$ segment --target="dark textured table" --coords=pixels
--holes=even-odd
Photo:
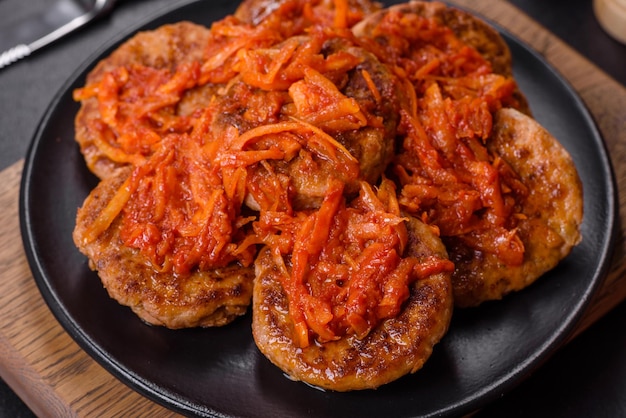
[[[521,385],[474,416],[480,417],[522,416],[577,417],[626,417],[626,303],[622,302],[619,306],[567,345]],[[71,61],[78,50],[89,56],[95,46],[103,44],[127,27],[135,25],[172,3],[166,0],[127,0],[119,3],[110,16],[19,63],[0,71],[0,114],[4,115],[0,129],[0,171],[23,158],[37,122],[71,70],[80,63]],[[626,85],[626,47],[606,35],[593,16],[591,0],[512,0],[511,2],[622,84]],[[55,0],[1,0],[0,5],[0,28],[54,4]],[[34,416],[7,385],[2,383],[0,387],[0,416],[27,417]]]

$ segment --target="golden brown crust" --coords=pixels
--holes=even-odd
[[[279,281],[269,250],[265,249],[260,252],[256,262],[256,275],[253,299],[253,336],[261,352],[292,378],[326,389],[338,391],[358,390],[377,387],[419,370],[430,356],[434,347],[447,331],[452,313],[452,296],[449,275],[444,272],[418,281],[413,285],[409,299],[398,317],[386,320],[360,341],[354,336],[344,337],[339,340],[322,344],[312,344],[300,350],[294,342],[292,324],[288,311],[288,301]],[[430,228],[413,218],[409,226],[410,235],[409,254],[419,258],[431,255],[446,257],[445,248]]]
[[[139,251],[123,245],[120,238],[120,217],[102,234],[91,243],[86,240],[87,230],[125,180],[130,170],[128,168],[119,170],[116,175],[100,182],[87,198],[77,214],[76,225],[73,235],[74,241],[80,251],[88,257],[90,267],[97,272],[109,295],[123,305],[128,306],[142,319],[149,324],[173,328],[222,326],[245,314],[251,301],[253,276],[254,272],[253,267],[243,268],[236,264],[210,271],[194,271],[188,275],[158,272]]]
[[[182,63],[196,61],[200,62],[204,57],[205,46],[210,36],[209,28],[189,22],[180,22],[175,24],[165,25],[151,31],[140,32],[117,48],[108,57],[101,60],[87,76],[86,85],[99,82],[104,74],[117,68],[137,64],[157,69],[166,69],[173,70]],[[75,139],[79,144],[89,169],[101,179],[115,174],[117,169],[125,165],[110,160],[97,145],[99,141],[106,141],[98,103],[96,96],[83,101],[75,119]],[[195,109],[206,106],[212,96],[213,86],[207,85],[189,91],[176,110],[180,114],[189,114]]]
[[[519,234],[525,248],[523,265],[501,267],[501,262],[495,255],[469,250],[457,241],[450,239],[446,240],[451,259],[455,262],[456,268],[453,278],[456,305],[460,307],[475,306],[484,301],[499,299],[511,292],[525,288],[559,263],[581,239],[580,228],[583,216],[583,195],[582,185],[571,157],[558,141],[536,121],[513,109],[503,109],[496,113],[494,124],[494,133],[487,147],[511,166],[529,190],[528,196],[519,201],[524,218],[518,221]]]

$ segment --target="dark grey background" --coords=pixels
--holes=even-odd
[[[613,417],[626,416],[626,323],[626,303],[622,303],[612,312],[560,351],[545,365],[516,389],[479,413],[475,417],[524,417],[528,416],[573,417]],[[38,122],[56,93],[75,68],[102,45],[119,34],[156,14],[161,9],[170,7],[174,2],[165,0],[121,0],[110,16],[10,67],[0,70],[0,170],[23,158]],[[591,0],[511,0],[511,2],[542,24],[621,83],[626,85],[626,47],[606,35],[593,17]],[[0,0],[0,29],[55,5],[58,0]],[[0,381],[0,417],[29,417],[33,415],[7,385]]]

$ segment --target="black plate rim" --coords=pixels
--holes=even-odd
[[[185,0],[161,9],[130,29],[115,37],[93,53],[78,67],[57,92],[38,125],[27,151],[20,185],[19,204],[19,219],[23,243],[28,262],[39,290],[52,313],[73,340],[95,360],[123,383],[144,396],[169,409],[187,415],[222,417],[228,416],[188,401],[165,389],[157,387],[151,382],[131,372],[113,360],[107,352],[99,347],[87,333],[77,325],[61,300],[50,287],[46,275],[46,268],[42,264],[29,215],[31,185],[28,181],[35,169],[34,162],[39,144],[44,140],[43,134],[57,106],[72,85],[76,83],[106,52],[110,51],[134,33],[152,25],[155,21],[183,8],[202,2],[202,0]],[[618,204],[615,175],[605,142],[589,110],[571,84],[540,54],[524,42],[496,23],[477,15],[495,27],[507,38],[513,41],[539,61],[558,79],[569,94],[592,134],[595,146],[599,149],[604,171],[602,175],[607,181],[607,200],[611,202],[607,210],[607,224],[611,226],[606,239],[601,247],[600,256],[589,285],[584,293],[561,326],[557,329],[552,338],[544,342],[534,355],[526,359],[500,378],[469,397],[438,411],[434,416],[472,412],[512,389],[541,365],[569,339],[590,301],[608,274],[610,267],[610,260],[614,250],[618,228],[617,218]]]

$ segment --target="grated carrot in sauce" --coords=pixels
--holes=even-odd
[[[230,16],[213,24],[204,62],[183,64],[172,70],[133,65],[110,70],[100,80],[74,92],[75,100],[97,99],[101,118],[96,122],[105,139],[98,147],[112,161],[131,164],[132,172],[87,232],[87,239],[94,240],[116,222],[120,222],[123,244],[141,252],[157,270],[182,275],[236,263],[249,267],[260,245],[269,246],[288,298],[298,346],[305,347],[314,339],[322,343],[350,335],[363,338],[382,321],[399,315],[414,281],[454,269],[450,261],[434,257],[423,260],[405,256],[408,234],[403,209],[415,209],[425,220],[450,219],[463,231],[474,225],[474,213],[462,204],[453,215],[429,209],[425,204],[439,201],[442,189],[458,202],[459,166],[480,190],[460,202],[474,205],[489,204],[489,218],[505,217],[512,209],[508,203],[499,207],[498,176],[507,175],[506,165],[491,171],[488,152],[477,162],[471,159],[490,133],[490,113],[513,87],[505,81],[491,77],[484,62],[474,64],[475,54],[464,49],[446,62],[438,51],[429,51],[429,64],[420,72],[394,61],[393,70],[406,86],[408,104],[402,112],[402,133],[407,133],[404,148],[412,150],[395,162],[395,173],[405,185],[399,198],[392,181],[385,179],[377,189],[361,181],[357,198],[346,197],[346,184],[359,181],[359,162],[337,138],[337,134],[369,127],[381,128],[382,122],[341,91],[346,79],[358,72],[377,103],[383,99],[368,71],[355,69],[362,60],[339,46],[361,45],[348,30],[364,13],[349,0],[317,1],[287,0],[256,26]],[[327,170],[323,200],[318,209],[294,210],[294,173],[283,167],[298,159],[304,163],[298,168]],[[209,104],[184,116],[177,113],[177,107],[189,90],[207,85],[216,86]],[[481,139],[464,145],[466,160],[446,161],[458,151],[456,132]],[[469,69],[471,74],[462,82],[445,80]],[[432,144],[433,132],[447,133],[436,144]],[[429,37],[437,36],[438,29],[425,24]],[[512,247],[513,238],[497,248]],[[375,53],[394,55],[377,47]],[[250,211],[250,199],[258,206]]]
[[[194,269],[205,270],[224,266],[235,261],[248,266],[253,260],[255,249],[251,246],[242,251],[238,244],[245,239],[243,227],[251,220],[243,220],[239,208],[241,204],[234,198],[229,199],[218,172],[203,156],[202,148],[186,135],[171,134],[162,141],[158,150],[142,166],[137,166],[93,226],[90,236],[97,236],[103,229],[102,224],[110,224],[119,216],[121,227],[120,237],[126,246],[139,249],[159,271],[171,271],[176,274],[187,274]]]
[[[156,69],[136,64],[118,67],[104,74],[100,81],[74,91],[74,98],[81,101],[96,97],[101,118],[93,122],[95,131],[101,132],[101,136],[95,136],[94,140],[101,151],[114,162],[137,164],[154,152],[154,148],[166,134],[187,132],[191,127],[190,117],[175,115],[175,108],[186,91],[196,85],[199,74],[199,64],[182,65],[175,73],[164,69]]]
[[[290,208],[290,185],[284,178],[271,176],[259,183],[254,167],[259,166],[265,174],[273,171],[268,161],[290,160],[305,150],[312,156],[335,164],[335,171],[355,180],[358,176],[358,163],[348,150],[326,131],[354,129],[366,125],[367,119],[356,102],[341,93],[327,75],[341,77],[356,66],[360,60],[343,52],[324,54],[321,49],[329,39],[345,39],[347,32],[317,30],[305,38],[291,38],[283,44],[285,29],[277,30],[285,19],[270,19],[262,25],[252,26],[228,17],[212,25],[212,37],[206,48],[206,61],[183,63],[173,69],[157,69],[136,64],[114,68],[104,73],[100,80],[74,92],[74,99],[82,101],[96,98],[101,118],[95,122],[102,134],[95,142],[102,153],[113,161],[134,166],[131,175],[93,225],[87,235],[90,240],[95,239],[120,216],[122,224],[122,236],[126,245],[140,249],[155,266],[185,274],[197,268],[209,268],[237,261],[249,265],[252,250],[259,240],[246,240],[239,230],[251,220],[241,216],[241,207],[248,194],[260,186],[267,187],[258,194],[285,196],[281,208]],[[187,116],[177,115],[177,107],[187,91],[208,83],[226,83],[206,107]],[[305,107],[299,95],[312,89],[326,107]],[[233,126],[228,118],[243,109],[244,120]],[[262,62],[266,57],[273,61],[271,68]],[[241,247],[243,241],[250,242],[250,247]],[[241,64],[256,61],[259,66]],[[274,199],[269,207],[279,207]]]
[[[349,334],[363,339],[381,321],[397,316],[409,296],[411,283],[441,272],[451,272],[454,266],[450,261],[435,257],[424,260],[404,256],[408,236],[405,220],[400,214],[394,187],[390,180],[384,180],[379,189],[375,192],[370,185],[362,182],[360,195],[354,200],[347,203],[343,191],[343,185],[337,182],[332,185],[319,210],[278,216],[274,213],[264,213],[254,227],[256,232],[269,245],[283,272],[281,278],[283,287],[288,296],[290,314],[294,322],[297,346],[304,347],[309,345],[312,337],[321,343],[335,340]]]
[[[372,39],[361,40],[384,62],[393,67],[409,93],[402,110],[400,131],[404,134],[402,148],[392,165],[392,170],[401,186],[399,202],[404,209],[428,223],[437,226],[443,238],[455,236],[471,248],[495,254],[507,265],[518,265],[523,262],[524,247],[516,228],[519,208],[515,204],[528,193],[511,168],[489,151],[487,144],[492,133],[493,115],[501,107],[517,105],[513,94],[517,85],[512,78],[493,73],[490,63],[475,50],[461,41],[450,28],[439,24],[436,20],[409,13],[389,12],[372,31]]]

